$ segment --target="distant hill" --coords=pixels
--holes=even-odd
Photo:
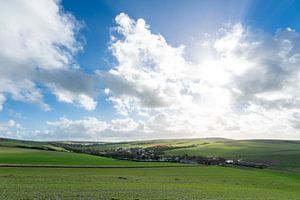
[[[212,157],[222,157],[228,159],[239,159],[266,164],[270,166],[270,168],[274,169],[294,171],[300,172],[300,141],[288,140],[264,140],[260,139],[248,140],[234,140],[222,138],[194,138],[190,139],[170,139],[156,140],[138,141],[114,143],[85,143],[80,148],[99,149],[131,148],[164,147],[173,147],[164,151],[165,155],[194,155]],[[80,142],[76,142],[77,146],[81,144]]]
[[[0,138],[0,147],[13,147],[24,148],[28,148],[44,150],[61,151],[66,151],[66,150],[50,142],[40,142],[23,140],[11,139],[4,138]]]
[[[164,151],[164,155],[195,155],[211,157],[222,157],[228,159],[241,159],[247,161],[257,162],[269,165],[271,169],[287,170],[290,171],[300,172],[300,141],[286,140],[264,140],[260,139],[250,140],[234,140],[222,138],[203,138],[181,139],[167,139],[142,141],[122,142],[115,143],[95,142],[39,142],[31,141],[15,140],[0,138],[0,154],[1,152],[1,147],[7,147],[53,151],[68,151],[63,148],[65,144],[71,145],[75,145],[80,148],[97,149],[135,148],[160,147],[171,147]]]
[[[47,142],[25,141],[12,139],[0,138],[0,165],[16,165],[20,166],[29,165],[39,166],[43,165],[50,166],[56,165],[61,166],[81,167],[88,166],[116,167],[141,166],[177,166],[180,164],[174,163],[151,163],[135,162],[122,160],[118,160],[111,158],[90,155],[70,152],[57,145],[60,143]]]

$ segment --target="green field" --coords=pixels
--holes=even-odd
[[[269,164],[271,168],[276,169],[295,171],[300,172],[300,142],[289,141],[254,140],[250,141],[237,141],[217,142],[199,145],[189,148],[177,149],[164,152],[170,155],[180,155],[187,154],[192,155],[215,156],[220,156],[220,157],[237,159],[241,158],[248,161],[252,161],[256,162]]]
[[[100,157],[89,155],[83,154],[79,154],[67,152],[61,152],[41,150],[32,149],[28,149],[9,147],[0,147],[0,164],[26,164],[49,165],[127,165],[132,162],[127,161],[123,161]]]
[[[164,151],[165,155],[182,155],[186,154],[213,157],[222,157],[228,159],[241,159],[265,164],[269,165],[269,168],[300,173],[300,141],[268,140],[232,140],[220,138],[208,138],[206,139],[179,139],[140,141],[117,143],[90,143],[87,148],[101,149],[142,147],[143,148],[157,146],[165,146],[172,147],[172,150]],[[21,164],[55,164],[86,165],[131,165],[133,162],[115,160],[108,158],[99,157],[81,154],[70,153],[61,146],[65,142],[39,142],[15,140],[4,139],[0,139],[0,163]],[[75,144],[82,144],[82,142],[71,142]],[[164,163],[150,163],[155,165],[159,165]],[[144,164],[139,162],[140,166]]]
[[[191,155],[196,155],[212,157],[223,157],[227,159],[241,159],[260,163],[267,164],[273,169],[296,172],[300,173],[300,141],[270,140],[234,140],[219,138],[207,138],[205,139],[176,139],[160,140],[140,141],[116,143],[95,143],[91,142],[88,148],[103,149],[120,148],[118,147],[128,148],[141,147],[143,148],[157,146],[165,146],[174,147],[175,149],[164,151],[165,155],[182,155],[186,154]],[[31,147],[61,151],[67,151],[60,146],[63,142],[52,143],[42,142],[37,142],[16,140],[0,139],[0,146],[9,147]],[[81,164],[89,163],[94,164],[99,162],[90,157],[87,161],[86,159],[88,157],[76,155],[73,159],[72,156],[68,159],[59,159],[66,155],[72,155],[70,154],[59,153],[55,159],[57,153],[49,152],[50,155],[53,155],[49,162],[53,165],[59,163],[58,159],[68,163],[70,158],[70,163]],[[15,155],[17,157],[23,157],[29,150],[23,149],[24,153],[20,152]],[[42,162],[44,157],[39,157],[38,162]],[[75,144],[82,144],[82,142],[71,142]],[[24,162],[26,162],[31,159],[27,158]],[[33,153],[40,154],[36,151],[33,151]],[[21,158],[16,158],[17,162]]]
[[[163,140],[137,141],[133,142],[119,143],[106,144],[92,145],[93,148],[115,148],[122,147],[126,148],[139,147],[143,148],[157,146],[166,146],[175,147],[175,149],[165,151],[165,155],[182,155],[186,154],[213,157],[222,157],[228,159],[244,159],[242,160],[257,162],[270,165],[270,169],[275,169],[289,171],[300,172],[300,141],[270,140],[235,140],[212,138],[206,139],[185,139]]]
[[[176,163],[165,163],[153,162],[149,163],[145,162],[135,162],[122,160],[118,160],[110,158],[95,156],[91,155],[66,152],[52,151],[22,148],[10,147],[0,147],[0,164],[10,164],[33,165],[76,165],[85,166],[83,165],[90,166],[149,166],[147,165],[153,166],[162,165],[160,166],[173,165],[180,165]]]
[[[49,142],[38,142],[34,141],[18,140],[12,139],[0,138],[0,147],[19,147],[30,148],[34,148],[46,150],[63,151],[65,151],[66,150]]]
[[[0,168],[0,199],[89,199],[188,199],[202,199],[221,200],[248,199],[263,200],[284,199],[295,200],[300,198],[300,175],[288,174],[262,170],[237,169],[224,167],[201,167],[168,168],[158,168],[136,169],[132,168],[102,169],[76,169],[10,168]]]
[[[300,164],[299,141],[279,141],[263,140],[241,141],[222,139],[162,140],[119,143],[91,143],[91,148],[147,147],[156,146],[172,146],[176,149],[165,151],[165,154],[174,155],[187,154],[191,155],[222,156],[228,158],[240,158],[251,160],[268,162],[272,160],[275,164],[268,169],[239,168],[235,167],[191,165],[185,165],[176,163],[144,162],[135,162],[69,152],[55,143],[8,140],[1,139],[0,144],[0,164],[15,164],[19,167],[6,167],[0,166],[0,199],[16,200],[21,199],[131,199],[202,199],[221,200],[248,199],[263,200],[300,199],[300,177],[299,168]],[[53,168],[53,165],[66,167],[70,168]],[[103,168],[83,168],[85,166],[101,167]],[[78,166],[82,168],[72,168]],[[280,169],[280,171],[272,169]]]

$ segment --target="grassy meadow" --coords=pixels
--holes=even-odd
[[[300,141],[270,140],[232,140],[220,138],[208,138],[206,139],[185,139],[138,141],[132,142],[92,145],[92,148],[113,148],[122,147],[127,148],[140,147],[144,148],[158,146],[165,146],[174,147],[173,149],[163,152],[167,155],[182,155],[186,154],[213,157],[223,157],[227,159],[240,159],[267,164],[273,169],[296,172],[300,173]]]
[[[215,200],[254,199],[258,200],[277,199],[299,199],[300,195],[300,175],[298,175],[261,170],[237,169],[225,167],[210,167],[198,166],[200,167],[168,168],[149,168],[145,169],[141,168],[91,169],[69,169],[37,168],[2,168],[0,171],[0,198],[5,199],[106,199],[208,199]]]
[[[67,152],[61,152],[41,150],[31,149],[27,149],[11,147],[0,147],[0,164],[16,164],[49,165],[127,165],[132,162],[127,161],[123,161],[89,155],[83,154],[79,154]]]
[[[160,166],[179,165],[183,164],[172,163],[150,162],[152,163],[144,162],[135,162],[123,160],[118,160],[110,158],[103,157],[84,154],[75,153],[69,152],[51,151],[43,150],[32,149],[11,147],[0,147],[0,164],[9,164],[32,165],[63,165],[86,166]]]
[[[164,153],[171,155],[181,155],[185,154],[192,155],[215,156],[218,156],[226,158],[238,159],[240,158],[244,160],[251,161],[268,164],[272,169],[287,170],[300,172],[300,142],[290,141],[263,140],[253,140],[247,141],[234,141],[218,142],[196,145],[194,147],[177,149],[167,151]]]
[[[112,200],[121,199],[176,199],[237,200],[241,199],[270,200],[283,199],[296,200],[300,199],[300,174],[297,170],[299,166],[299,142],[275,141],[239,141],[220,139],[199,139],[197,140],[162,140],[106,144],[93,143],[91,147],[96,148],[102,148],[167,146],[180,147],[164,152],[167,154],[178,155],[182,154],[216,156],[237,157],[253,160],[277,160],[277,166],[281,170],[265,169],[257,169],[242,167],[209,166],[197,165],[185,165],[176,163],[144,162],[135,162],[69,152],[52,143],[41,143],[37,142],[0,140],[0,164],[33,165],[29,167],[6,167],[0,166],[0,199],[6,200],[33,199],[108,199]],[[48,168],[37,167],[42,165],[77,166],[95,166],[103,168]]]

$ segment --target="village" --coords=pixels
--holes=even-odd
[[[175,149],[171,146],[158,146],[143,148],[125,148],[107,149],[89,148],[76,145],[64,145],[64,148],[77,153],[83,153],[100,156],[113,158],[121,160],[127,160],[139,162],[169,162],[189,164],[215,165],[224,166],[240,166],[256,168],[262,169],[267,167],[267,165],[259,163],[253,162],[245,161],[241,159],[227,159],[220,157],[193,156],[187,154],[183,155],[165,155],[164,151],[166,150]]]

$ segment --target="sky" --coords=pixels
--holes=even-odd
[[[122,141],[167,138],[186,138],[219,137],[237,139],[265,138],[300,140],[300,1],[292,0],[265,1],[255,0],[150,0],[89,0],[34,0],[28,1],[16,0],[4,1],[0,2],[0,137],[34,140]]]

